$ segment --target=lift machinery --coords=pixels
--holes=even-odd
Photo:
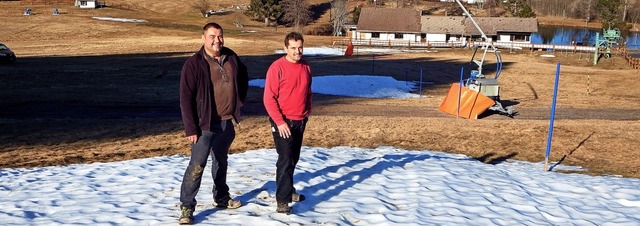
[[[500,86],[498,81],[502,68],[502,59],[499,50],[495,47],[490,39],[489,39],[459,0],[454,0],[462,9],[466,17],[481,34],[482,45],[475,45],[471,63],[470,77],[458,83],[453,84],[447,96],[439,108],[441,111],[466,118],[477,118],[479,114],[488,109],[511,117],[517,114],[512,107],[504,107],[500,102]],[[483,64],[488,53],[493,53],[496,58],[496,64],[495,75],[488,77],[483,73]]]

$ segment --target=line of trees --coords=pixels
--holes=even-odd
[[[478,7],[488,11],[490,15],[495,15],[500,7],[507,10],[511,15],[519,17],[535,17],[539,15],[584,19],[586,25],[596,18],[600,20],[604,29],[618,28],[623,31],[629,31],[628,22],[636,23],[640,22],[640,0],[485,0],[476,2]],[[261,21],[264,20],[266,26],[276,26],[280,24],[291,26],[297,31],[301,32],[304,27],[313,21],[313,15],[306,0],[251,0],[249,7],[245,14]],[[330,18],[333,35],[339,35],[343,25],[349,21],[349,15],[351,12],[353,21],[357,24],[359,13],[359,7],[352,9],[347,7],[348,0],[330,0],[331,8]],[[419,7],[421,1],[415,0],[367,0],[368,6],[379,7],[387,5],[395,5],[395,7]],[[208,0],[201,0],[203,4]]]
[[[483,7],[498,7],[502,4],[515,16],[524,17],[535,17],[536,13],[541,15],[552,16],[556,16],[566,18],[573,18],[584,19],[586,24],[597,18],[602,22],[602,29],[618,28],[622,30],[628,30],[627,22],[636,23],[640,22],[640,1],[636,0],[556,0],[508,0],[502,3],[496,0],[485,0]]]

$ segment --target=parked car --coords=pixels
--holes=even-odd
[[[0,44],[0,62],[7,62],[12,63],[16,61],[16,56],[14,52],[10,50],[7,46],[1,43]]]

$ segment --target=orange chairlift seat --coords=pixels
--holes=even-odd
[[[460,117],[471,119],[469,118],[477,119],[479,115],[489,108],[495,104],[495,101],[488,97],[474,90],[472,90],[463,86],[459,83],[453,83],[447,95],[438,109],[446,113]]]

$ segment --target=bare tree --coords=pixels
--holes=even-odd
[[[597,0],[576,0],[570,5],[571,17],[581,18],[579,17],[584,17],[585,21],[585,26],[588,26],[588,23],[593,19],[594,19],[597,14],[595,5],[595,1]]]
[[[207,16],[207,12],[210,8],[210,0],[199,0],[191,5],[193,9],[197,10],[201,15],[205,17]]]
[[[578,0],[528,0],[532,8],[538,13],[545,15],[555,16],[566,17],[568,6]],[[508,1],[514,1],[510,0]]]
[[[385,4],[385,0],[368,0],[369,4],[370,5],[376,6],[375,7],[384,5]]]
[[[349,14],[349,12],[347,9],[347,0],[333,0],[331,3],[331,9],[333,17],[334,18],[331,18],[333,25],[333,35],[336,36],[340,35],[342,30],[343,25],[347,22]]]
[[[622,20],[625,21],[626,21],[627,17],[627,13],[628,5],[629,4],[628,0],[624,0],[623,11]]]
[[[488,13],[490,17],[498,16],[497,13],[496,9],[499,5],[498,0],[487,0],[483,1],[478,1],[479,5],[480,8],[488,10]]]
[[[408,6],[410,6],[414,4],[414,0],[396,0],[396,8],[404,8]]]
[[[289,23],[293,25],[295,31],[301,32],[303,26],[307,25],[308,23],[312,21],[312,14],[306,1],[307,0],[283,0],[282,5],[284,9],[283,21]]]
[[[637,26],[636,28],[636,23],[640,22],[640,1],[636,1],[633,5],[632,4],[628,10],[628,20],[633,23],[633,30],[637,32],[638,30]]]

